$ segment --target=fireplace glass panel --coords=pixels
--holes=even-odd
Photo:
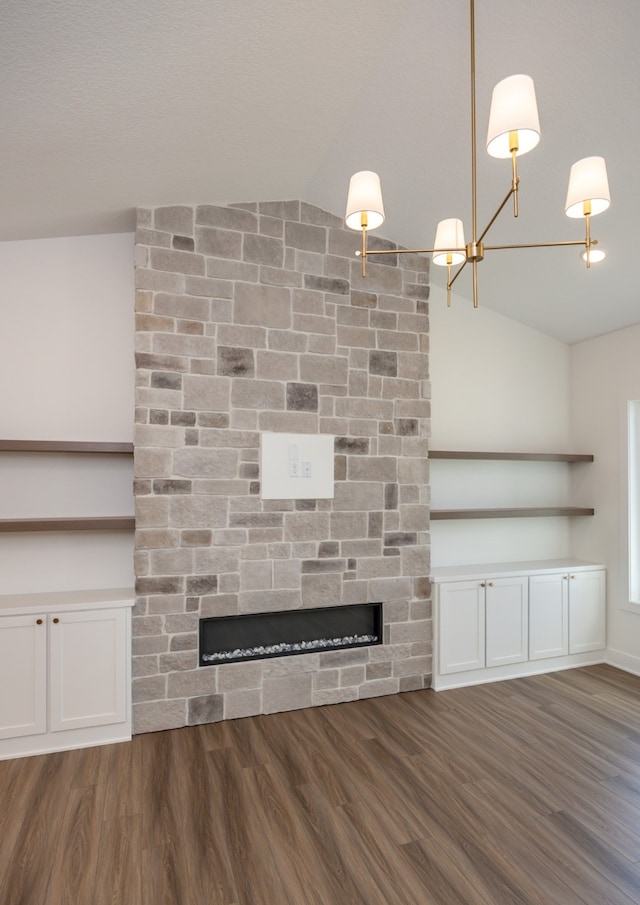
[[[381,644],[382,640],[382,602],[367,604],[231,616],[200,619],[200,665],[204,666],[241,661]]]

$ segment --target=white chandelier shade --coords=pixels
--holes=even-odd
[[[437,226],[434,246],[433,263],[441,266],[461,264],[466,258],[463,222],[459,219],[451,218],[440,221]]]
[[[602,212],[610,206],[610,195],[605,161],[603,157],[595,156],[581,159],[571,166],[568,190],[565,206],[565,213],[572,218],[579,218],[584,216],[588,213],[595,215]]]
[[[511,158],[513,149],[519,157],[536,147],[540,139],[540,128],[534,84],[530,76],[521,74],[516,74],[502,80],[493,89],[487,138],[487,151],[489,155],[498,158]],[[517,141],[514,149],[514,133]]]
[[[377,228],[383,223],[385,217],[379,176],[373,171],[361,171],[354,174],[350,180],[345,220],[347,226],[355,230],[359,230],[364,226],[370,230]]]

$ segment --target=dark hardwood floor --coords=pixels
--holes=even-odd
[[[0,762],[0,905],[629,905],[640,902],[640,680],[605,665],[434,694],[429,691],[138,736],[130,743]]]

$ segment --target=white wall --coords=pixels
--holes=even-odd
[[[571,346],[572,430],[576,443],[594,453],[593,476],[589,481],[589,492],[596,510],[596,516],[575,526],[573,537],[574,553],[583,558],[604,557],[607,565],[608,599],[608,645],[613,663],[640,673],[640,614],[629,606],[626,522],[626,401],[640,398],[640,324]],[[584,495],[587,489],[579,486],[576,493]]]
[[[430,368],[432,388],[432,449],[540,452],[582,451],[573,449],[569,419],[569,346],[482,307],[474,310],[469,302],[453,295],[453,307],[448,309],[442,293],[432,289],[430,308]],[[432,508],[453,508],[561,505],[570,503],[569,467],[563,464],[493,462],[489,463],[430,461]],[[432,566],[555,558],[570,555],[570,522],[564,518],[439,521],[431,522]]]
[[[119,234],[0,243],[0,301],[3,325],[0,334],[0,384],[4,389],[0,415],[0,436],[4,439],[37,439],[131,441],[133,433],[134,377],[134,330],[133,235]],[[133,514],[131,459],[121,457],[38,454],[0,454],[0,518],[10,517]],[[0,534],[0,594],[126,586],[133,584],[133,535],[128,533],[44,533]]]

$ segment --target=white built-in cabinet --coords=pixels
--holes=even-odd
[[[571,570],[562,573],[534,575],[529,579],[530,597],[530,660],[602,650],[605,645],[605,609],[603,605],[605,593],[605,573],[602,568],[584,571]]]
[[[131,646],[131,608],[134,602],[132,589],[116,589],[49,593],[0,597],[0,759],[129,740],[131,736],[130,672]]]
[[[432,576],[435,588],[434,633],[434,668],[433,685],[436,690],[595,663],[604,660],[605,636],[605,568],[599,564],[579,562],[545,561],[538,562],[449,567],[434,570]]]
[[[527,659],[527,578],[520,576],[513,577],[443,582],[439,588],[439,602],[440,672],[445,674],[521,662]]]
[[[528,594],[527,579],[522,577],[510,577],[508,578],[496,578],[480,583],[485,585],[485,667],[495,667],[513,663],[521,663],[527,659],[528,651]]]

